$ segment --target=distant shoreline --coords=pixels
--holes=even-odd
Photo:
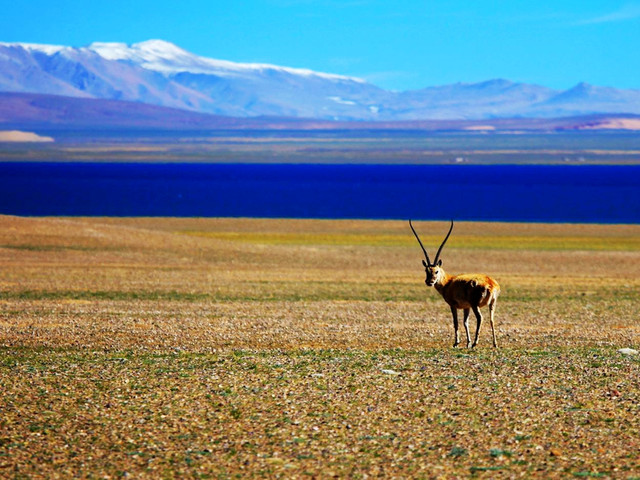
[[[253,130],[239,131],[202,129],[169,131],[156,129],[33,129],[38,136],[51,137],[55,142],[33,143],[1,143],[0,161],[21,162],[64,162],[238,164],[377,164],[385,165],[418,164],[524,165],[529,164],[554,164],[629,165],[640,164],[640,136],[637,132],[612,130],[501,133],[493,131],[347,130],[308,131],[296,130]]]

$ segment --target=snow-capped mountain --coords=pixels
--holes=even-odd
[[[258,64],[236,63],[228,61],[212,59],[195,55],[169,42],[161,40],[151,40],[130,45],[122,43],[114,43],[94,42],[87,48],[97,53],[104,58],[110,60],[128,61],[139,65],[147,69],[164,73],[168,75],[184,72],[199,74],[207,74],[233,77],[243,75],[255,75],[266,71],[287,73],[293,75],[312,77],[318,77],[333,80],[342,80],[362,82],[360,79],[331,74],[316,72],[311,70],[290,68],[267,64]]]
[[[244,64],[198,56],[166,41],[151,40],[131,45],[119,43],[95,43],[83,48],[21,43],[0,43],[0,91],[51,94],[67,96],[141,102],[160,106],[238,117],[271,116],[346,120],[391,121],[399,120],[487,118],[510,117],[547,117],[604,113],[640,113],[640,90],[622,90],[580,84],[565,92],[540,86],[496,80],[472,84],[457,84],[404,92],[387,91],[358,78],[266,64]]]

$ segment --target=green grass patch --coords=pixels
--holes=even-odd
[[[490,456],[496,458],[503,456],[508,458],[512,456],[513,454],[511,451],[497,448],[495,448],[490,450]]]
[[[401,236],[384,234],[379,235],[338,233],[325,234],[321,233],[279,233],[267,232],[262,233],[218,232],[186,231],[180,233],[192,236],[204,237],[227,241],[268,245],[293,245],[297,246],[314,245],[341,246],[407,246],[414,245]]]
[[[455,446],[449,451],[448,456],[455,457],[460,457],[465,456],[469,453],[468,452],[465,448]]]
[[[537,250],[562,251],[566,250],[611,251],[640,251],[640,237],[592,237],[570,236],[502,236],[458,235],[449,241],[448,248],[513,250]],[[324,233],[284,232],[227,232],[183,231],[185,235],[211,238],[225,241],[267,245],[332,246],[415,247],[415,239],[411,234],[396,234]],[[438,245],[442,240],[441,236],[422,235],[421,239],[425,245]]]
[[[58,290],[54,291],[46,290],[24,290],[20,291],[8,291],[0,292],[0,300],[104,300],[119,301],[161,300],[184,301],[200,301],[210,298],[209,294],[199,293],[189,293],[174,291],[103,291],[77,290]]]
[[[36,244],[2,244],[0,248],[23,251],[44,252],[78,251],[82,252],[95,251],[115,251],[115,248],[106,246],[91,246],[69,245],[58,245]]]
[[[470,466],[470,471],[473,475],[473,473],[481,472],[496,471],[501,470],[505,468],[504,466],[494,466],[484,467],[472,466],[471,468]]]
[[[0,300],[96,300],[119,301],[155,301],[198,302],[202,301],[221,302],[285,302],[330,301],[393,302],[425,302],[429,305],[435,305],[437,311],[448,312],[446,305],[435,291],[417,283],[390,282],[378,283],[374,282],[290,281],[243,281],[235,284],[223,286],[210,291],[188,292],[173,290],[142,290],[130,291],[108,290],[10,290],[0,291]],[[553,288],[507,288],[508,284],[498,303],[515,302],[527,304],[545,301],[552,305],[561,304],[577,308],[586,301],[610,301],[613,297],[619,302],[634,302],[640,298],[635,286],[602,288],[587,295],[579,292],[566,292]]]

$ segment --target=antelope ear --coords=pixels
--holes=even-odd
[[[425,268],[427,267],[427,262],[426,264],[425,260],[422,260],[422,263]]]
[[[440,266],[442,266],[442,260],[439,260],[437,265]]]

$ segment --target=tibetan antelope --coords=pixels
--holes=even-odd
[[[426,285],[435,288],[449,305],[452,313],[455,333],[454,347],[459,346],[458,317],[457,309],[462,309],[464,313],[463,322],[465,328],[468,348],[471,342],[468,322],[470,310],[474,312],[477,322],[477,327],[474,341],[470,348],[476,347],[483,318],[479,308],[488,305],[489,309],[493,341],[493,346],[497,347],[494,323],[494,313],[497,299],[500,292],[500,288],[497,282],[485,274],[472,274],[450,275],[446,273],[442,267],[442,261],[439,256],[453,229],[453,219],[448,233],[438,250],[433,263],[429,259],[427,252],[409,219],[410,226],[424,253],[426,260],[422,261],[426,274]]]

